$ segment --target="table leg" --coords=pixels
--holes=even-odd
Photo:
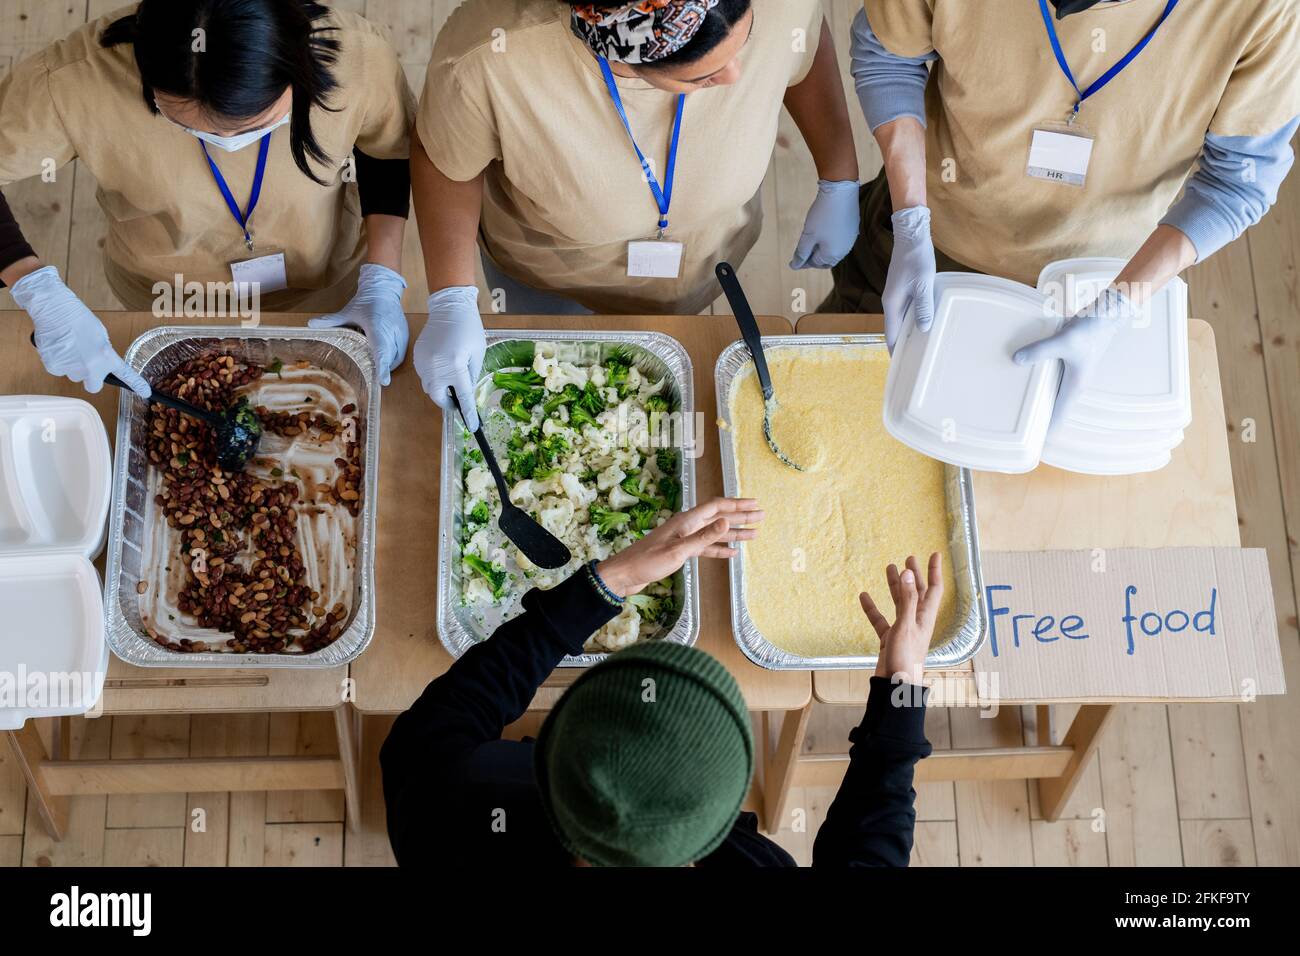
[[[29,720],[21,729],[6,732],[11,748],[27,782],[29,796],[35,803],[38,814],[51,837],[57,841],[62,839],[67,829],[70,802],[68,797],[55,795],[50,790],[44,771],[44,764],[50,759],[33,719]]]
[[[771,835],[779,830],[791,784],[795,774],[812,706],[811,702],[802,709],[785,712],[775,750],[765,762],[764,771],[764,828]],[[767,748],[767,737],[765,733],[762,743],[763,748]]]
[[[339,752],[344,777],[345,813],[348,829],[355,833],[359,832],[361,824],[361,791],[360,770],[361,736],[358,727],[360,720],[359,714],[348,701],[335,708],[334,713]]]
[[[1073,752],[1061,776],[1040,778],[1038,784],[1040,810],[1046,821],[1053,822],[1057,820],[1075,789],[1084,769],[1094,753],[1100,741],[1100,734],[1115,708],[1108,704],[1088,704],[1080,707],[1063,740],[1063,746],[1071,748]]]

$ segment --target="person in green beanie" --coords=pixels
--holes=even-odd
[[[740,811],[753,774],[756,748],[746,707],[735,680],[717,660],[700,650],[666,642],[650,642],[621,651],[581,675],[555,705],[534,742],[501,740],[503,729],[522,716],[541,684],[565,655],[579,653],[587,637],[618,613],[623,601],[697,557],[730,558],[736,542],[753,538],[763,514],[752,499],[716,499],[675,517],[623,552],[587,566],[553,589],[529,591],[521,615],[504,624],[486,641],[469,650],[396,721],[380,753],[390,842],[400,865],[511,866],[793,866],[790,855],[758,831],[756,815]],[[859,598],[883,645],[863,724],[853,732],[850,769],[814,845],[814,865],[907,865],[914,823],[912,779],[915,762],[930,753],[923,731],[924,693],[891,694],[896,683],[918,684],[942,592],[938,555],[932,555],[926,582],[914,557],[887,574],[898,617],[891,625],[865,592]]]

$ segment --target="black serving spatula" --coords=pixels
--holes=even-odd
[[[727,261],[716,265],[715,272],[725,295],[732,309],[743,338],[751,353],[764,400],[764,412],[763,431],[767,444],[780,461],[799,472],[805,470],[783,453],[772,437],[771,428],[771,415],[778,405],[764,355],[759,328],[733,267]]]
[[[565,566],[572,558],[571,552],[563,543],[539,524],[523,510],[511,502],[507,484],[485,434],[480,420],[479,428],[472,433],[496,484],[502,507],[498,523],[505,536],[516,545],[528,560],[539,567],[550,570]],[[454,389],[448,389],[467,428],[468,424]]]
[[[246,398],[242,398],[234,405],[222,412],[210,411],[152,387],[148,401],[170,407],[190,417],[203,421],[213,429],[215,454],[218,463],[225,471],[239,472],[255,456],[263,430],[262,425]],[[128,385],[114,375],[110,374],[105,377],[105,383],[127,391],[133,391]],[[30,339],[35,347],[34,332]]]

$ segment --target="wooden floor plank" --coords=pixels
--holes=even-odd
[[[100,866],[104,861],[106,807],[108,798],[104,796],[78,796],[70,798],[69,824],[62,840],[57,842],[50,837],[39,820],[33,801],[28,801],[23,848],[23,866]],[[87,719],[75,717],[72,723],[72,739],[71,754],[73,758],[106,759],[111,754],[112,718]]]
[[[24,775],[15,758],[7,739],[0,737],[0,836],[19,835],[23,833],[26,802],[26,783]]]
[[[1221,704],[1179,704],[1169,706],[1172,746],[1180,819],[1239,818],[1249,816],[1250,810],[1238,708]],[[1194,787],[1187,784],[1188,779],[1200,781]]]
[[[912,853],[909,865],[915,867],[955,867],[960,865],[958,825],[955,821],[919,821],[916,826]]]
[[[1040,819],[1031,822],[1031,832],[1035,866],[1092,866],[1103,867],[1108,865],[1108,857],[1106,837],[1104,832],[1096,828],[1094,821],[1085,819],[1063,819],[1050,823]]]
[[[1118,705],[1108,725],[1099,754],[1102,793],[1109,862],[1111,866],[1176,866],[1183,863],[1166,707],[1152,704]]]
[[[184,857],[185,827],[167,827],[161,828],[110,829],[105,832],[104,842],[103,865],[113,867],[178,867],[182,865]]]
[[[0,867],[8,868],[21,866],[23,838],[21,834],[0,836]]]
[[[1097,810],[1103,807],[1101,791],[1100,760],[1094,758],[1082,772],[1082,777],[1076,789],[1060,814],[1060,819],[1095,819]],[[1061,729],[1069,726],[1079,708],[1074,705],[1054,705],[1052,744],[1060,744],[1063,737]],[[1021,707],[1021,715],[1024,728],[1023,738],[1025,745],[1036,745],[1038,729],[1036,707]],[[1029,789],[1031,820],[1042,820],[1042,815],[1038,799],[1038,787],[1031,785]],[[1050,832],[1066,832],[1062,830]]]
[[[376,715],[362,718],[361,741],[361,777],[362,791],[361,824],[359,832],[344,831],[344,861],[346,866],[391,866],[396,864],[389,842],[386,827],[386,816],[382,790],[382,778],[379,766],[379,751],[396,717]]]
[[[339,823],[287,823],[267,825],[263,864],[269,866],[312,867],[334,867],[343,865],[343,825]]]
[[[184,866],[225,866],[228,862],[230,830],[230,794],[224,792],[188,793],[184,851]],[[236,715],[193,715],[190,730],[190,754],[197,757],[232,756],[257,756],[267,753],[268,737],[268,714]]]
[[[329,712],[283,713],[270,715],[269,753],[273,755],[330,756],[338,754],[337,737],[333,715]],[[266,819],[268,824],[280,823],[335,822],[344,820],[344,796],[342,791],[316,791],[280,791],[267,794]]]
[[[1003,781],[960,781],[954,784],[958,827],[960,862],[962,866],[1033,866],[1033,853],[1026,782],[1022,780]],[[985,712],[968,708],[954,708],[949,711],[953,746],[957,748],[1020,746],[1023,730],[1017,708],[1002,707],[996,716],[982,716]]]
[[[1181,825],[1186,865],[1197,867],[1236,867],[1256,865],[1255,849],[1250,819],[1228,820],[1182,820]]]
[[[186,715],[152,715],[148,716],[118,716],[113,718],[111,757],[117,759],[159,758],[181,758],[189,755],[190,717]],[[187,821],[185,793],[162,794],[115,794],[108,797],[107,827],[111,828],[129,828],[184,827]]]

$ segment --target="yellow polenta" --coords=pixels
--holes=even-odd
[[[779,405],[772,416],[772,435],[787,456],[807,469],[800,473],[781,463],[768,448],[763,433],[763,398],[752,365],[743,370],[733,383],[729,403],[741,496],[757,498],[766,515],[756,539],[743,545],[747,605],[755,625],[770,642],[788,652],[805,657],[877,654],[880,644],[860,607],[858,593],[868,589],[889,619],[894,617],[884,568],[916,554],[924,568],[930,552],[942,553],[946,590],[935,632],[937,643],[950,637],[956,599],[949,546],[950,534],[943,465],[899,443],[885,431],[880,417],[889,358],[882,349],[849,346],[829,348],[787,348],[770,351],[766,357]]]

